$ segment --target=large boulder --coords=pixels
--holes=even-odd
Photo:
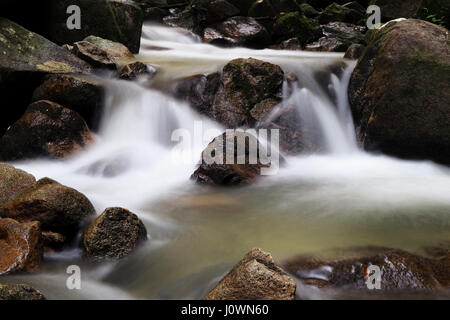
[[[44,100],[33,103],[29,106],[25,113],[17,122],[12,125],[0,140],[0,159],[3,161],[12,161],[22,159],[41,157],[59,158],[63,158],[68,156],[90,144],[94,138],[83,118],[76,112],[49,101]]]
[[[93,222],[92,222],[83,235],[83,244],[86,256],[90,259],[97,261],[106,260],[116,260],[121,259],[133,252],[143,241],[147,240],[147,232],[145,226],[139,218],[128,210],[121,208],[108,208]]]
[[[81,60],[66,50],[38,35],[23,28],[15,23],[0,17],[0,95],[4,102],[0,119],[0,136],[13,123],[21,116],[29,103],[33,91],[39,84],[43,76],[50,73],[80,73],[84,72],[89,73],[92,69],[87,63]],[[14,101],[14,105],[9,104],[10,101]]]
[[[393,22],[374,33],[370,42],[359,60],[350,80],[349,96],[360,142],[368,151],[379,151],[401,157],[415,159],[429,159],[448,164],[450,163],[450,46],[448,30],[427,22],[413,19],[399,22]]]
[[[22,192],[35,184],[36,181],[34,176],[22,170],[14,168],[14,167],[6,163],[0,163],[0,205],[8,201],[18,194]]]
[[[99,124],[104,101],[105,89],[103,83],[97,78],[87,76],[71,74],[60,74],[56,75],[49,75],[45,77],[43,83],[33,92],[32,101],[48,100],[54,102],[74,111],[81,115],[91,129],[97,129]]]
[[[244,257],[217,285],[205,298],[205,300],[295,300],[296,284],[280,267],[276,265],[271,255],[259,249],[254,249],[248,253]]]
[[[123,44],[133,53],[139,53],[141,35],[143,20],[143,13],[140,7],[132,1],[120,0],[104,0],[100,1],[84,0],[46,0],[47,6],[45,7],[47,18],[43,23],[45,29],[43,35],[49,39],[60,45],[80,41],[91,35],[100,37]],[[67,20],[69,16],[66,12],[69,5],[76,5],[80,7],[81,11],[81,29],[77,29],[71,30],[67,28]]]
[[[254,135],[246,133],[242,131],[237,131],[230,133],[227,132],[215,138],[202,153],[201,158],[202,162],[198,169],[194,172],[191,178],[195,183],[217,186],[224,186],[247,185],[256,181],[262,174],[262,169],[269,167],[267,158],[260,156],[265,154],[265,149]],[[276,161],[279,161],[279,157]]]
[[[95,209],[89,200],[82,194],[76,190],[62,185],[55,181],[48,178],[42,178],[34,186],[26,190],[9,201],[0,206],[0,217],[8,218],[12,218],[20,222],[39,221],[42,230],[60,233],[70,239],[77,233],[80,224],[88,217],[95,214]]]
[[[45,296],[39,291],[25,284],[0,284],[0,300],[11,300],[15,301],[26,300],[26,301],[31,300],[46,300]]]
[[[271,40],[270,36],[265,27],[258,23],[254,18],[238,16],[237,17],[233,17],[213,25],[204,30],[203,38],[204,42],[224,46],[240,46],[254,48],[263,48],[270,44]]]
[[[322,34],[319,24],[315,20],[307,18],[299,12],[293,12],[280,16],[276,21],[273,28],[275,37],[279,40],[286,40],[294,37],[297,38],[302,45],[315,40],[319,38]]]
[[[342,288],[348,290],[368,290],[366,282],[368,278],[368,268],[373,265],[378,266],[381,272],[381,290],[387,291],[412,290],[424,290],[448,288],[449,284],[448,268],[450,261],[450,250],[440,250],[438,254],[427,257],[395,249],[370,247],[368,248],[353,248],[337,254],[335,258],[328,258],[324,259],[306,255],[298,256],[283,263],[283,267],[291,274],[295,275],[304,284],[320,288]]]
[[[38,270],[43,256],[43,246],[41,236],[41,231],[39,226],[39,222],[34,221],[21,223],[12,219],[5,218],[0,220],[0,275],[15,272],[34,272]]]
[[[244,125],[252,126],[256,123],[257,119],[253,118],[251,111],[258,103],[270,98],[280,100],[281,91],[284,78],[284,72],[279,66],[256,59],[251,58],[249,59],[236,59],[229,62],[223,69],[221,80],[221,84],[211,110],[215,119],[230,128],[235,128]]]

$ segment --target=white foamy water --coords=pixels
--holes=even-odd
[[[67,255],[53,255],[44,267],[44,273],[21,278],[44,290],[50,298],[135,298],[170,299],[201,298],[231,266],[254,246],[271,252],[278,261],[301,253],[361,245],[378,245],[415,250],[427,245],[435,245],[449,239],[450,223],[450,169],[428,162],[404,161],[381,155],[371,155],[361,151],[357,145],[346,91],[354,62],[342,60],[342,54],[218,48],[201,43],[192,35],[163,27],[144,26],[140,60],[159,66],[160,79],[169,80],[198,73],[219,71],[230,59],[252,57],[279,64],[286,72],[294,72],[299,80],[290,97],[282,105],[294,104],[305,126],[324,142],[326,154],[288,157],[287,164],[277,175],[265,178],[253,186],[237,189],[215,189],[195,186],[189,179],[196,166],[191,159],[200,154],[211,138],[193,139],[189,153],[179,152],[171,138],[173,131],[182,128],[193,135],[200,120],[204,130],[224,130],[220,125],[202,117],[185,104],[167,95],[136,83],[108,80],[105,110],[96,144],[67,161],[38,160],[14,164],[39,178],[48,176],[85,194],[93,203],[98,213],[111,206],[127,207],[141,217],[146,225],[151,239],[136,254],[118,264],[95,267],[83,263],[78,249]],[[82,264],[87,291],[71,292],[65,289],[66,267],[70,264]],[[344,64],[339,75],[325,70],[329,86],[325,88],[317,81],[316,72],[329,69],[337,63]],[[166,51],[150,49],[155,47],[171,49]]]

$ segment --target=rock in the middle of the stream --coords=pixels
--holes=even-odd
[[[271,255],[259,249],[253,249],[229,272],[205,298],[205,300],[295,300],[296,283],[279,267],[275,263]]]
[[[94,261],[111,260],[117,260],[123,258],[128,255],[137,248],[139,244],[147,239],[147,232],[145,227],[141,220],[136,215],[125,209],[116,207],[117,208],[108,208],[88,227],[83,236],[83,244],[86,256]]]

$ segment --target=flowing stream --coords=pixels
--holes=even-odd
[[[252,57],[278,64],[287,72],[295,73],[301,84],[283,104],[294,104],[305,123],[324,144],[326,152],[287,158],[287,165],[276,175],[266,177],[254,185],[236,190],[196,186],[189,178],[203,149],[213,137],[225,130],[220,125],[199,115],[186,104],[140,82],[129,82],[107,79],[106,105],[96,144],[75,157],[62,162],[42,160],[14,163],[39,178],[48,176],[83,193],[91,200],[99,215],[106,207],[119,206],[128,208],[143,220],[149,233],[149,241],[130,257],[120,262],[96,265],[83,261],[81,251],[75,244],[71,250],[46,255],[42,270],[39,274],[7,276],[5,281],[30,283],[52,299],[201,299],[223,275],[254,246],[272,253],[277,262],[304,253],[313,253],[340,248],[375,245],[418,251],[427,246],[438,245],[450,240],[450,169],[430,162],[404,161],[381,155],[368,154],[358,149],[347,98],[347,86],[355,62],[342,59],[343,54],[269,50],[223,49],[200,43],[196,37],[182,31],[159,26],[146,25],[143,31],[142,48],[138,59],[156,66],[158,70],[153,87],[190,75],[219,71],[231,59]],[[66,289],[66,268],[73,264],[82,267],[82,290]],[[171,137],[175,129],[187,130],[193,137],[190,150],[181,152]],[[313,77],[318,72],[324,73],[330,85],[325,89]],[[298,290],[299,298],[324,298],[321,294]],[[331,71],[336,63],[345,65],[344,71],[337,75]]]

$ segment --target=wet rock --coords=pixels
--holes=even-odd
[[[38,181],[35,186],[26,190],[6,203],[0,206],[0,217],[12,218],[20,222],[39,221],[42,231],[50,231],[62,234],[69,240],[77,233],[80,224],[88,217],[95,214],[95,209],[89,200],[82,194],[74,189],[62,185],[55,181],[48,178],[43,178]]]
[[[20,223],[15,220],[6,218],[0,220],[0,275],[16,272],[34,272],[38,270],[43,256],[43,248],[41,238],[41,232],[39,227],[39,223],[35,221],[31,222]]]
[[[23,300],[46,300],[45,296],[39,291],[25,284],[0,284],[0,300],[16,300],[14,301]]]
[[[355,60],[359,59],[363,52],[365,48],[365,46],[360,44],[352,44],[347,50],[345,55],[344,58],[349,59]]]
[[[279,98],[281,93],[284,76],[284,72],[279,66],[256,59],[251,58],[249,59],[237,59],[230,62],[223,68],[223,72],[221,78],[221,84],[212,107],[212,111],[214,119],[222,123],[230,128],[235,128],[244,125],[252,126],[256,121],[251,116],[250,111],[260,102],[269,98]]]
[[[366,150],[379,151],[404,158],[419,159],[430,159],[444,163],[450,164],[450,116],[450,70],[450,46],[448,30],[427,22],[414,19],[394,22],[374,33],[351,77],[349,88],[349,97],[356,125],[359,140]]]
[[[29,106],[24,114],[17,122],[12,125],[0,140],[0,159],[3,161],[11,161],[39,157],[64,158],[83,148],[92,142],[94,138],[91,132],[85,122],[78,113],[49,101],[44,100],[33,103]]]
[[[247,185],[256,181],[262,174],[264,169],[269,167],[267,158],[261,155],[267,154],[265,149],[254,135],[244,133],[242,130],[230,133],[225,133],[215,138],[202,153],[201,158],[202,162],[198,169],[192,174],[191,179],[200,184],[224,186]]]
[[[334,3],[326,8],[321,14],[319,18],[319,24],[326,24],[330,22],[334,22],[338,21],[358,24],[362,20],[365,18],[365,9],[360,6],[358,11],[351,7],[351,3],[345,5],[341,5]]]
[[[322,31],[325,37],[332,39],[337,39],[343,43],[348,47],[352,44],[359,44],[363,43],[365,38],[364,33],[367,28],[341,22],[332,22],[322,26]]]
[[[195,75],[182,80],[175,86],[174,93],[176,97],[188,102],[191,106],[201,114],[213,117],[211,111],[211,107],[213,103],[220,84],[220,73],[212,73],[214,74],[202,75]]]
[[[90,72],[91,68],[88,64],[76,57],[66,50],[38,35],[4,18],[0,18],[0,95],[5,103],[2,108],[3,112],[0,118],[0,136],[5,132],[8,127],[20,118],[29,103],[33,91],[39,84],[43,76],[50,73],[73,73]],[[14,105],[7,104],[6,102],[14,101]]]
[[[320,27],[315,21],[304,16],[298,12],[293,12],[284,15],[277,19],[275,23],[273,28],[275,37],[280,40],[285,40],[296,37],[302,45],[315,40],[319,38],[322,34]]]
[[[333,52],[345,52],[348,46],[344,43],[338,39],[334,38],[330,38],[322,37],[317,41],[309,44],[305,46],[305,50],[308,51]]]
[[[152,77],[156,72],[156,69],[138,61],[138,62],[129,63],[121,68],[118,73],[118,78],[124,80],[133,80],[139,77],[144,76]]]
[[[80,114],[91,129],[96,130],[99,124],[103,106],[105,90],[101,81],[96,78],[71,74],[63,74],[59,75],[50,75],[45,77],[43,83],[33,92],[32,101],[48,100],[59,104]]]
[[[133,252],[141,243],[147,239],[147,232],[145,226],[136,215],[125,209],[121,208],[108,208],[88,227],[83,236],[83,244],[86,256],[91,259],[96,260],[116,260],[121,259]]]
[[[224,21],[209,27],[204,30],[203,40],[207,43],[225,46],[241,46],[253,48],[262,48],[268,45],[271,41],[270,36],[266,29],[253,18],[249,17],[243,17],[239,16],[230,18]]]
[[[125,1],[107,0],[101,1],[81,0],[48,0],[46,6],[43,7],[47,18],[42,24],[45,28],[43,35],[58,44],[72,43],[83,40],[87,37],[92,35],[96,36],[123,44],[133,53],[139,53],[141,33],[143,21],[143,13],[140,7],[132,1]],[[78,29],[71,30],[66,27],[68,16],[66,12],[69,5],[76,5],[80,7],[82,15],[81,21],[82,27]]]
[[[205,300],[294,300],[295,296],[296,284],[281,268],[276,265],[271,255],[259,249],[253,249],[231,270],[205,298]]]
[[[350,250],[352,257],[342,257],[326,260],[309,256],[301,256],[287,261],[283,266],[289,273],[294,275],[305,284],[322,288],[343,288],[347,290],[368,290],[366,282],[368,278],[368,267],[374,265],[381,268],[381,290],[389,291],[396,290],[425,290],[438,289],[448,286],[448,270],[444,271],[450,260],[449,252],[438,257],[429,257],[421,256],[400,250],[374,247],[368,248],[354,248]]]
[[[91,64],[93,66],[100,68],[107,68],[115,70],[120,66],[126,63],[130,59],[134,58],[133,54],[129,51],[127,47],[119,43],[93,36],[89,36],[82,41],[74,43],[72,51],[75,55]]]
[[[0,205],[6,202],[18,194],[30,187],[33,186],[36,181],[34,176],[22,170],[14,168],[14,167],[6,163],[0,163]]]

